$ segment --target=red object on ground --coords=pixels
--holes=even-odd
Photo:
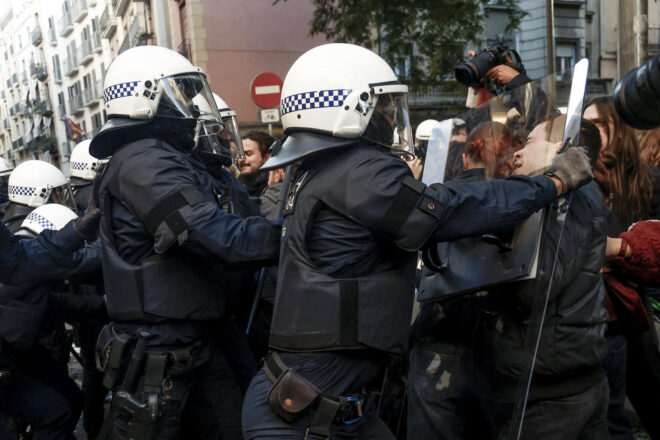
[[[253,100],[259,106],[263,108],[268,108],[279,107],[283,81],[275,74],[270,72],[266,72],[258,75],[253,79],[250,87]]]

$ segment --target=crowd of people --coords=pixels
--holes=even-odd
[[[235,112],[210,89],[203,71],[173,51],[152,45],[130,49],[112,61],[105,78],[107,123],[93,139],[79,143],[70,156],[71,178],[43,160],[0,165],[7,201],[0,206],[0,438],[71,439],[80,419],[87,439],[395,439],[633,439],[633,426],[624,405],[627,396],[650,438],[660,438],[660,354],[656,324],[660,274],[660,216],[659,132],[637,132],[620,120],[610,97],[593,98],[584,105],[577,146],[566,143],[567,115],[559,113],[557,100],[512,66],[498,65],[486,75],[498,82],[505,111],[496,115],[485,106],[467,110],[452,121],[442,182],[421,183],[438,121],[420,123],[414,140],[407,105],[407,89],[384,60],[368,49],[346,44],[324,44],[305,53],[293,64],[282,86],[282,139],[256,129],[240,134]],[[68,374],[72,355],[83,369],[81,388]]]

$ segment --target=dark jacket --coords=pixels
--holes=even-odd
[[[604,261],[606,240],[605,225],[606,208],[596,184],[592,182],[573,193],[571,204],[565,218],[556,266],[553,265],[562,223],[555,215],[551,214],[541,242],[538,276],[535,280],[509,284],[492,290],[489,296],[490,312],[485,318],[475,349],[478,362],[483,368],[495,395],[512,399],[517,384],[531,362],[530,348],[525,344],[529,334],[528,326],[535,298],[544,298],[548,288],[550,276],[554,272],[545,319],[542,329],[540,346],[534,370],[530,399],[544,399],[575,394],[585,390],[602,379],[601,364],[607,352],[604,334],[607,315],[603,303],[605,291],[600,271]]]
[[[227,293],[223,275],[218,269],[235,265],[257,264],[276,259],[279,246],[279,225],[260,217],[243,218],[230,212],[235,198],[227,194],[228,184],[210,176],[202,163],[162,141],[147,139],[125,145],[116,152],[108,164],[99,188],[99,201],[102,214],[101,233],[104,251],[114,249],[123,262],[138,267],[147,268],[145,261],[162,261],[177,267],[181,276],[193,276],[208,287],[211,279],[217,280],[212,285],[213,293],[218,299]],[[183,319],[176,324],[177,328],[170,333],[153,328],[149,330],[156,335],[149,343],[164,344],[194,342],[200,335],[200,323]],[[107,274],[113,264],[104,258],[104,274],[109,313],[113,316],[113,299],[119,307],[123,300],[117,296],[122,290],[109,285],[114,281]],[[184,299],[190,305],[195,302],[198,293],[169,284],[170,297]],[[195,195],[197,202],[168,207],[161,202],[184,192]],[[229,173],[225,173],[228,180],[237,184],[233,186],[237,191],[241,187]],[[141,325],[139,321],[126,322],[126,332],[134,325]],[[214,304],[220,314],[222,305]],[[154,289],[145,282],[144,289]],[[174,325],[174,320],[161,321]],[[201,296],[209,298],[208,291]],[[204,306],[198,308],[203,312]]]

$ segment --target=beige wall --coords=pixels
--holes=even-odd
[[[309,25],[314,8],[310,0],[295,0],[281,1],[275,6],[271,0],[187,0],[192,7],[189,12],[194,28],[190,37],[194,62],[207,70],[211,87],[238,113],[239,124],[244,126],[259,124],[257,117],[258,107],[253,103],[250,93],[251,80],[258,74],[269,71],[275,73],[284,80],[287,71],[300,54],[311,48],[324,43],[325,39],[321,37],[310,38]]]

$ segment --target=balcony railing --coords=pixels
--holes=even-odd
[[[459,105],[465,101],[465,95],[456,90],[453,90],[442,85],[430,85],[426,86],[422,86],[419,90],[410,93],[408,101],[411,107],[430,107],[452,105]]]
[[[79,93],[70,97],[70,106],[71,112],[72,114],[76,114],[80,113],[84,111],[83,102],[83,97],[81,93]]]
[[[64,37],[70,34],[74,30],[73,25],[72,18],[69,12],[65,12],[58,21],[59,36]]]
[[[97,83],[91,83],[89,86],[85,87],[83,94],[84,94],[84,102],[85,106],[91,106],[99,104],[99,96],[97,87]]]
[[[49,100],[45,100],[35,104],[35,110],[42,114],[44,116],[48,117],[52,116],[53,112],[51,104]]]
[[[115,16],[123,16],[123,15],[126,11],[129,4],[129,0],[112,0],[112,6],[114,13]]]
[[[75,47],[74,49],[69,57],[67,57],[66,62],[66,68],[65,72],[64,72],[66,76],[71,77],[77,74],[79,69],[78,64]]]
[[[106,6],[104,11],[101,16],[100,23],[101,34],[102,38],[109,39],[113,36],[117,28],[118,23],[118,19],[112,14]]]
[[[72,13],[74,21],[77,23],[81,22],[87,14],[87,5],[85,0],[74,0],[72,7]]]
[[[44,81],[47,79],[48,75],[44,65],[41,63],[31,63],[30,66],[31,75],[35,77],[40,81]]]
[[[31,33],[31,37],[33,45],[37,46],[41,43],[43,39],[40,27],[38,25]]]
[[[82,49],[82,57],[80,61],[81,65],[85,65],[92,61],[94,56],[92,41],[89,39],[85,40],[84,38],[81,43]]]

